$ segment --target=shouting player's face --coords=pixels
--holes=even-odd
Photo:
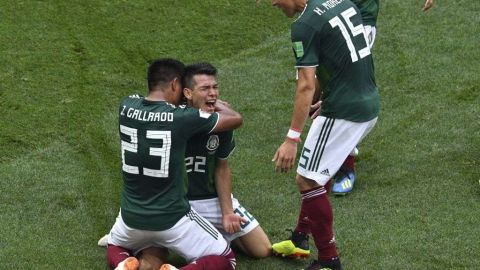
[[[219,92],[218,88],[218,84],[215,76],[207,75],[195,75],[193,78],[195,82],[193,89],[188,89],[184,93],[188,101],[189,105],[202,110],[206,112],[213,113],[215,109],[215,103],[218,97]]]

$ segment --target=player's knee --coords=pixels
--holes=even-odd
[[[306,178],[298,174],[296,176],[296,183],[300,191],[308,190],[320,186],[318,183],[313,180]]]
[[[139,258],[140,264],[139,270],[144,270],[159,269],[162,264],[166,262],[168,255],[168,250],[165,248],[155,247],[152,247],[145,249],[139,254]]]
[[[250,256],[256,259],[262,259],[268,257],[272,255],[272,250],[271,243],[268,241],[263,241],[265,242],[257,243],[257,244],[254,249],[250,250]]]
[[[255,258],[260,259],[270,257],[272,254],[272,249],[271,245],[266,245],[262,247],[262,248]]]

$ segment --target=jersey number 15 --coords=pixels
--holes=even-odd
[[[365,33],[363,24],[361,24],[354,26],[351,21],[350,18],[357,14],[357,13],[353,7],[352,7],[340,13],[346,23],[350,31],[348,31],[345,25],[339,17],[337,16],[329,20],[329,22],[332,28],[338,27],[340,30],[345,40],[350,51],[351,58],[353,63],[359,60],[358,56],[363,58],[371,54],[368,39]],[[366,47],[359,50],[357,56],[357,49],[352,41],[352,37],[358,36],[356,35],[363,35],[364,39],[365,39]]]

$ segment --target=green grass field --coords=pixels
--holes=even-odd
[[[294,181],[294,173],[275,174],[270,160],[289,127],[295,81],[294,61],[289,42],[289,20],[265,0],[257,7],[253,1],[173,0],[149,1],[38,1],[3,1],[0,6],[0,192],[0,269],[107,269],[104,249],[96,246],[97,239],[108,232],[118,211],[121,185],[119,147],[116,120],[117,105],[123,96],[135,93],[146,94],[146,70],[149,60],[160,57],[176,57],[186,62],[209,61],[219,67],[222,96],[244,115],[244,126],[236,132],[237,149],[231,159],[235,195],[256,217],[273,242],[284,239],[288,235],[284,230],[295,226],[300,200]],[[479,4],[475,1],[436,1],[432,11],[421,13],[421,0],[390,0],[382,2],[374,53],[377,81],[382,95],[382,109],[377,127],[361,145],[357,166],[358,182],[354,192],[343,198],[330,197],[335,215],[335,232],[344,267],[348,270],[377,269],[480,269],[480,173],[480,95]],[[253,260],[237,254],[238,270],[301,269],[308,261],[290,261],[277,258]]]

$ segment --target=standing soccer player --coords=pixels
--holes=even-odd
[[[187,140],[196,135],[229,130],[239,127],[242,123],[242,117],[223,103],[215,103],[215,113],[205,112],[195,108],[178,107],[183,93],[181,83],[184,70],[184,64],[174,59],[161,59],[153,62],[148,69],[148,84],[149,92],[147,97],[135,96],[126,97],[121,103],[119,109],[119,128],[121,144],[123,187],[121,202],[121,212],[110,232],[108,240],[107,257],[110,267],[121,270],[137,270],[140,262],[132,255],[136,255],[142,250],[152,246],[161,246],[173,251],[191,263],[181,269],[190,270],[198,269],[227,270],[235,269],[235,257],[226,240],[210,223],[198,215],[190,206],[186,198],[184,179],[184,156]]]
[[[322,105],[320,115],[314,119],[303,147],[297,169],[296,182],[300,190],[302,201],[299,219],[308,220],[308,228],[297,226],[291,239],[272,245],[274,252],[286,256],[294,255],[301,250],[298,234],[306,235],[310,231],[313,236],[318,252],[318,260],[313,261],[307,270],[330,268],[335,270],[342,269],[336,248],[333,230],[333,212],[324,186],[338,170],[348,155],[375,125],[379,111],[379,96],[374,77],[372,57],[359,10],[349,0],[272,0],[272,4],[281,9],[288,17],[292,17],[297,13],[302,13],[291,26],[291,36],[298,75],[293,113],[290,128],[284,141],[275,153],[273,159],[277,171],[288,172],[294,165],[300,136],[306,121],[318,83],[322,90]]]

